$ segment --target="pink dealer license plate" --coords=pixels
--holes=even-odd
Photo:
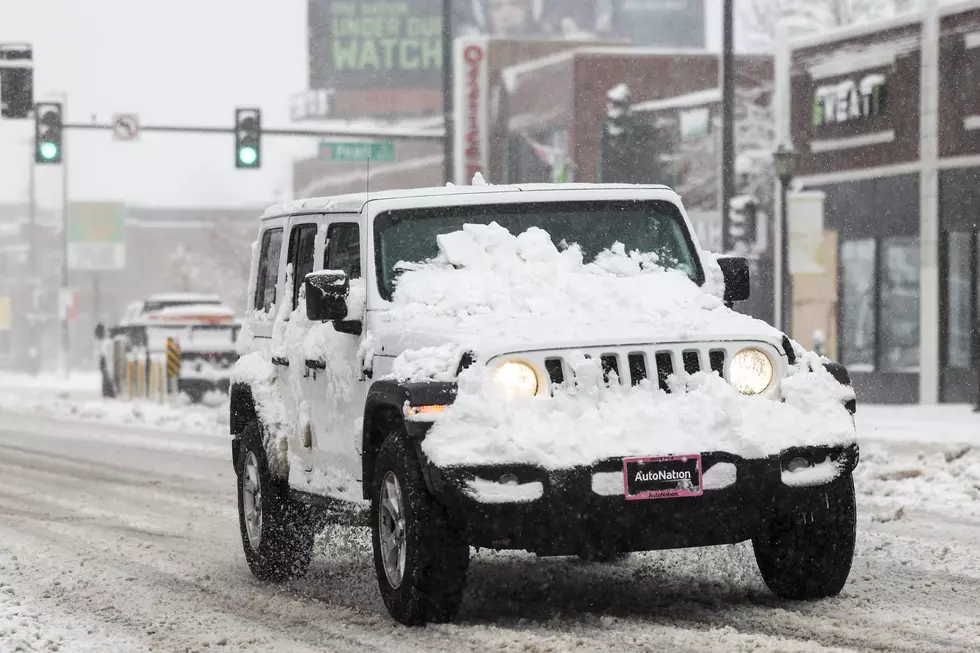
[[[680,456],[629,458],[623,459],[625,495],[627,500],[696,497],[703,493],[702,482],[702,461],[700,453]]]

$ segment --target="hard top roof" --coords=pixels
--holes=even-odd
[[[559,184],[541,183],[540,184],[486,185],[453,185],[393,190],[312,198],[296,200],[271,206],[263,213],[263,219],[303,213],[359,213],[367,201],[390,200],[424,197],[440,197],[479,194],[494,194],[539,191],[555,191],[564,192],[617,189],[650,189],[671,190],[668,186],[657,184],[646,184],[642,185],[624,184],[563,183]]]
[[[151,295],[144,300],[147,303],[196,303],[207,304],[220,303],[221,299],[217,294],[211,294],[184,292],[171,292]]]

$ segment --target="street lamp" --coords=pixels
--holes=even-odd
[[[779,285],[780,295],[779,299],[781,328],[785,334],[790,335],[791,327],[792,295],[792,282],[789,266],[789,235],[787,197],[789,186],[797,171],[799,160],[799,155],[791,145],[780,144],[773,154],[773,165],[775,173],[780,182],[780,200],[781,220],[780,231],[781,236],[780,259],[780,281]]]

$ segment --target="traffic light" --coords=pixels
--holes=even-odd
[[[724,252],[731,252],[744,256],[751,254],[758,237],[758,205],[754,197],[747,195],[731,197],[724,233]]]
[[[35,161],[39,164],[61,164],[63,155],[63,128],[62,105],[58,103],[38,103],[35,108]]]
[[[237,108],[235,114],[235,137],[236,141],[235,158],[236,168],[260,168],[261,164],[261,110],[256,108]]]
[[[25,119],[29,118],[34,105],[33,96],[33,72],[32,49],[29,45],[17,46],[6,46],[0,45],[0,117],[7,119]]]

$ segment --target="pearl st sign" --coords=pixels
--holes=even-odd
[[[882,74],[875,73],[866,75],[859,79],[848,79],[834,84],[820,86],[814,91],[812,120],[814,128],[830,124],[843,123],[870,118],[881,114],[884,107],[886,77]]]

